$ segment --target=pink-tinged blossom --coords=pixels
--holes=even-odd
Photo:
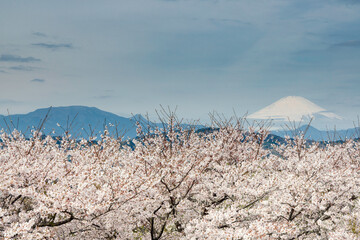
[[[226,125],[208,133],[201,133],[183,128],[171,117],[168,125],[164,125],[165,129],[143,130],[138,123],[138,139],[133,141],[135,148],[131,148],[119,139],[111,137],[107,129],[96,144],[93,139],[77,141],[65,135],[59,143],[51,137],[41,138],[39,132],[34,132],[33,138],[27,139],[16,130],[10,135],[3,132],[0,153],[0,239],[147,239],[356,239],[360,237],[360,210],[359,206],[360,180],[360,154],[358,141],[349,140],[344,143],[321,145],[317,143],[308,143],[303,136],[286,139],[287,143],[265,148],[264,144],[268,133],[265,129],[251,129],[246,131],[239,125]]]

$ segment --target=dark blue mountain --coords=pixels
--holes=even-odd
[[[69,106],[67,107],[57,107],[38,109],[32,112],[25,114],[17,114],[6,116],[0,116],[0,127],[7,131],[11,131],[15,128],[23,132],[27,136],[31,136],[31,129],[38,129],[42,127],[42,132],[47,135],[49,134],[59,136],[63,135],[67,131],[74,137],[78,138],[82,137],[99,136],[99,133],[104,131],[104,126],[111,124],[115,126],[109,128],[109,132],[115,136],[117,131],[119,135],[123,135],[131,138],[136,136],[135,119],[122,117],[112,113],[104,111],[94,107],[78,106]],[[44,124],[41,126],[41,125],[44,120]]]
[[[122,136],[125,138],[132,138],[136,137],[136,122],[138,121],[146,128],[148,124],[153,129],[156,127],[163,128],[165,126],[162,123],[154,123],[145,118],[141,115],[137,114],[130,118],[125,118],[109,112],[103,111],[95,107],[79,106],[68,106],[64,107],[41,108],[26,114],[17,114],[6,116],[0,115],[0,129],[10,132],[16,129],[24,133],[26,137],[31,136],[31,131],[36,129],[36,130],[41,128],[41,132],[46,135],[61,136],[66,132],[70,133],[73,138],[87,138],[90,136],[99,137],[104,130],[106,125],[110,135],[115,136],[115,137]],[[202,128],[202,125],[184,124],[186,123],[180,125],[185,129],[194,127],[198,129]]]
[[[360,136],[360,129],[359,127],[347,129],[345,130],[332,130],[322,131],[315,128],[311,126],[304,125],[294,130],[272,131],[272,134],[282,137],[288,136],[293,137],[302,133],[305,133],[305,137],[310,140],[321,141],[336,141],[348,139],[353,138],[351,139],[359,138]]]

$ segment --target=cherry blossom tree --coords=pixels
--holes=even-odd
[[[244,127],[241,121],[217,122],[219,126],[200,131],[181,123],[173,113],[169,113],[162,127],[153,127],[138,123],[138,137],[130,142],[109,135],[106,129],[100,139],[73,139],[67,131],[62,138],[43,137],[39,131],[33,131],[33,138],[27,139],[18,131],[1,134],[0,159],[0,239],[201,239],[355,239],[360,237],[359,195],[360,191],[360,154],[358,141],[350,140],[338,144],[309,142],[301,135],[281,143],[265,146],[269,134],[265,127]]]

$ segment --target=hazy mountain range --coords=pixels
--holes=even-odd
[[[305,133],[305,137],[312,140],[319,141],[332,141],[345,140],[346,138],[350,138],[354,139],[356,138],[360,138],[360,128],[356,127],[344,130],[336,130],[332,129],[322,131],[315,128],[311,126],[304,125],[294,130],[290,130],[272,131],[272,134],[282,137],[288,136],[293,137],[294,135],[298,135],[300,133]]]
[[[78,106],[68,106],[66,107],[53,107],[49,112],[49,108],[38,109],[32,112],[25,114],[17,114],[6,116],[0,115],[0,127],[7,131],[11,131],[15,128],[23,132],[26,136],[30,136],[32,129],[38,129],[41,125],[45,117],[47,118],[42,127],[43,134],[50,134],[56,136],[61,136],[65,131],[69,131],[73,137],[79,138],[81,137],[98,136],[104,130],[104,126],[110,124],[114,125],[108,129],[115,136],[117,126],[117,133],[127,138],[131,138],[136,137],[136,128],[135,124],[137,120],[146,120],[140,115],[136,115],[130,118],[122,117],[112,113],[104,111],[94,107]],[[341,117],[313,105],[301,98],[288,98],[278,104],[274,104],[269,108],[248,116],[250,120],[255,117],[259,120],[270,120],[272,112],[276,114],[278,123],[281,115],[282,119],[284,122],[286,113],[283,111],[288,103],[300,105],[303,113],[312,113],[302,116],[313,117],[319,115],[325,118],[340,120]],[[285,127],[272,129],[272,134],[282,137],[288,135],[291,137],[295,134],[306,131],[306,137],[317,141],[322,140],[339,140],[347,138],[359,138],[360,134],[360,128],[352,128],[344,130],[319,130],[312,126],[300,125],[300,127],[288,131]],[[303,119],[297,112],[293,111],[299,121]],[[206,128],[197,124],[196,129]],[[160,123],[150,123],[156,126],[160,126]],[[314,110],[320,110],[320,113],[315,111]]]
[[[32,112],[25,114],[16,114],[5,116],[0,114],[0,129],[3,129],[8,132],[16,129],[24,133],[26,137],[31,136],[31,131],[35,129],[41,129],[42,133],[46,135],[61,136],[66,132],[69,132],[73,137],[78,138],[93,136],[100,136],[103,132],[106,126],[112,136],[122,136],[125,138],[132,138],[136,137],[136,122],[138,121],[144,125],[149,125],[153,127],[163,127],[162,123],[149,121],[141,115],[137,114],[129,118],[119,116],[115,114],[101,110],[95,107],[79,106],[68,106],[64,107],[55,107],[38,109]],[[193,126],[197,129],[204,127],[201,125]],[[191,125],[184,123],[181,126],[186,127]]]
[[[110,123],[117,126],[119,130],[119,133],[131,138],[136,136],[135,122],[134,118],[125,118],[109,112],[103,111],[95,107],[77,106],[70,106],[66,107],[52,107],[49,112],[49,108],[38,109],[32,112],[25,114],[17,114],[6,116],[1,116],[0,127],[6,130],[12,130],[15,128],[23,132],[26,136],[30,135],[32,129],[38,129],[46,116],[48,116],[42,127],[43,134],[62,135],[65,131],[69,131],[73,137],[87,137],[91,135],[98,136],[99,132],[103,132],[104,128],[104,124],[108,124]],[[114,134],[115,127],[112,127],[111,130]]]

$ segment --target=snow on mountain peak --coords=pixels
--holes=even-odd
[[[302,97],[298,96],[289,96],[283,98],[264,108],[248,116],[249,119],[259,119],[266,120],[270,119],[284,121],[289,121],[287,120],[296,121],[303,121],[304,119],[315,118],[323,118],[337,120],[342,120],[343,118],[339,116],[334,113],[330,112],[325,109]]]

